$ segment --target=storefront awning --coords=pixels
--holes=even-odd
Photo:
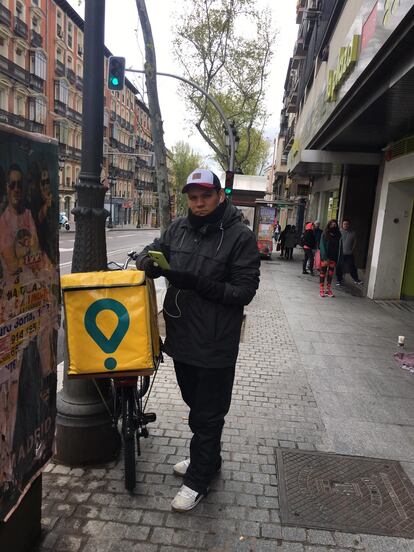
[[[337,175],[341,174],[342,166],[346,167],[354,165],[364,165],[375,166],[380,164],[381,160],[381,153],[375,153],[347,152],[318,150],[298,150],[292,160],[289,169],[289,174],[312,176],[327,174]]]

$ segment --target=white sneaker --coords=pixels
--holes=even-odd
[[[190,464],[190,460],[189,458],[175,464],[173,468],[174,473],[179,476],[183,476],[185,475]]]
[[[172,501],[171,506],[173,510],[179,512],[183,512],[188,511],[192,509],[200,502],[204,495],[197,492],[193,490],[185,485],[183,485],[178,492]]]

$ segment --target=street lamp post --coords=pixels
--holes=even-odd
[[[76,228],[72,267],[72,272],[86,272],[107,270],[107,260],[105,223],[108,213],[104,207],[105,187],[101,182],[101,168],[103,157],[104,71],[104,42],[105,0],[85,0],[84,58],[83,120],[82,131],[82,153],[81,170],[76,188],[78,197],[77,206],[72,210],[75,216]],[[107,462],[116,458],[120,449],[120,437],[112,423],[100,394],[109,398],[110,394],[109,382],[99,383],[99,392],[92,380],[69,380],[67,376],[67,356],[66,354],[63,387],[57,398],[57,414],[56,459],[69,466]]]
[[[111,174],[108,179],[109,186],[110,192],[110,211],[108,221],[108,228],[113,228],[113,188],[116,182],[115,178]]]
[[[140,189],[138,192],[138,198],[137,217],[137,223],[136,228],[140,228],[141,226],[141,204],[142,192]]]

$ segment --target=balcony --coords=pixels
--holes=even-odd
[[[29,87],[38,92],[43,94],[44,92],[44,83],[45,81],[41,78],[34,74],[30,74],[29,81]]]
[[[81,150],[71,146],[66,146],[66,156],[70,157],[73,159],[77,160],[81,160]]]
[[[42,47],[43,43],[43,39],[41,35],[39,33],[32,29],[31,32],[31,36],[30,45],[33,47]]]
[[[4,73],[25,85],[29,85],[29,74],[26,70],[5,57],[0,55],[0,72]]]
[[[64,77],[65,75],[65,67],[64,63],[58,60],[56,60],[55,68],[55,72],[56,76],[60,77]]]
[[[81,76],[77,75],[76,78],[76,88],[81,91],[83,88],[83,78]]]
[[[67,111],[67,105],[62,102],[58,100],[55,100],[54,105],[54,112],[62,116],[66,117]]]
[[[68,118],[75,122],[79,124],[82,124],[82,114],[73,109],[69,107],[67,107],[66,112]]]
[[[74,71],[72,69],[68,68],[66,70],[66,75],[68,80],[71,84],[75,84],[76,82],[76,75]]]
[[[10,27],[11,23],[11,12],[6,7],[1,4],[0,5],[0,24],[4,24],[5,26]]]
[[[41,133],[45,133],[45,127],[41,124],[27,119],[19,115],[14,114],[1,109],[0,110],[0,122],[5,123],[10,125],[27,131]]]
[[[28,38],[28,27],[26,23],[19,18],[19,17],[15,16],[14,19],[14,32],[16,35],[26,39]]]

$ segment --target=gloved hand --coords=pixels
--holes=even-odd
[[[170,283],[170,284],[178,289],[187,290],[193,290],[197,287],[198,277],[194,273],[186,271],[170,270],[164,270],[163,273]]]
[[[146,276],[150,278],[155,279],[163,275],[163,270],[157,265],[155,263],[154,259],[148,256],[146,256],[136,263],[138,270],[142,270],[145,272]]]

